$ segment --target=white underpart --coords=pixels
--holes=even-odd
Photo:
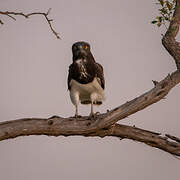
[[[92,101],[90,102],[103,101],[105,98],[104,91],[98,82],[97,78],[93,78],[95,79],[91,82],[87,84],[81,84],[75,80],[71,80],[70,84],[71,88],[70,92],[70,96],[72,103],[76,106],[78,105],[80,101]]]

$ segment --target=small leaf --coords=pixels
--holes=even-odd
[[[156,20],[151,21],[152,24],[155,24],[159,21]]]
[[[166,1],[167,9],[168,7],[169,11],[171,11],[173,7],[173,4],[168,1]]]
[[[167,9],[165,8],[160,9],[158,10],[163,14],[168,14]]]
[[[163,21],[163,17],[161,16],[158,17],[158,22],[161,23]]]
[[[164,6],[164,0],[157,0],[160,2],[161,6]]]
[[[158,22],[157,26],[160,27],[162,24],[163,23]]]
[[[165,20],[168,21],[169,21],[169,17],[165,17]]]

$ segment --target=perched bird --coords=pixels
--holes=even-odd
[[[105,99],[104,91],[105,87],[105,83],[103,71],[103,67],[95,61],[95,60],[90,50],[90,45],[86,42],[80,41],[82,42],[77,42],[73,44],[72,48],[73,60],[72,64],[69,66],[68,83],[68,89],[70,93],[70,97],[72,102],[75,107],[75,117],[78,117],[78,107],[79,103],[84,104],[91,104],[91,110],[90,117],[94,117],[93,106],[94,105],[101,105],[103,100]]]

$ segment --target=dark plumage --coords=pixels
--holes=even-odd
[[[83,104],[91,104],[91,115],[93,115],[93,104],[98,104],[96,105],[102,104],[102,100],[104,99],[104,93],[105,83],[103,71],[103,67],[100,64],[96,63],[94,58],[90,50],[90,46],[88,43],[84,42],[78,42],[74,44],[73,44],[72,48],[73,58],[73,63],[69,66],[68,83],[68,88],[70,92],[71,102],[75,105],[76,109],[75,117],[76,116],[78,116],[78,105],[80,101]]]

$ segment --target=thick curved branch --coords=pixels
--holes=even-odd
[[[37,12],[26,14],[25,14],[21,12],[14,12],[4,11],[6,12],[0,11],[1,16],[2,15],[4,15],[9,17],[14,20],[15,20],[17,19],[13,16],[22,16],[26,18],[30,18],[28,17],[35,15],[39,15],[44,16],[51,30],[56,37],[56,38],[60,39],[60,37],[57,32],[56,32],[52,26],[51,22],[54,20],[48,18],[48,16],[50,12],[51,9],[50,9],[46,12],[48,13]],[[2,20],[0,20],[0,24],[4,24]]]
[[[59,117],[59,118],[56,117],[51,119],[38,119],[34,118],[30,119],[22,119],[0,123],[0,140],[3,140],[20,136],[34,135],[38,135],[61,136],[59,135],[68,136],[76,135],[89,136],[96,136],[100,137],[111,136],[119,137],[121,139],[129,139],[137,141],[142,142],[150,146],[155,147],[175,155],[180,156],[180,143],[177,141],[169,141],[167,137],[163,137],[158,133],[153,132],[134,127],[129,126],[125,125],[115,124],[107,128],[100,129],[93,132],[89,132],[88,130],[83,129],[86,125],[88,127],[91,122],[88,118],[84,119],[84,118],[79,119],[71,118],[63,118]],[[74,126],[77,126],[80,130],[82,127],[82,131],[78,130],[75,133]]]
[[[179,31],[180,19],[180,0],[177,0],[176,3],[176,5],[172,20],[170,23],[169,27],[165,35],[162,39],[162,43],[163,45],[169,53],[174,59],[176,63],[177,69],[180,70],[180,46],[179,42],[175,41],[177,40],[175,39]]]

